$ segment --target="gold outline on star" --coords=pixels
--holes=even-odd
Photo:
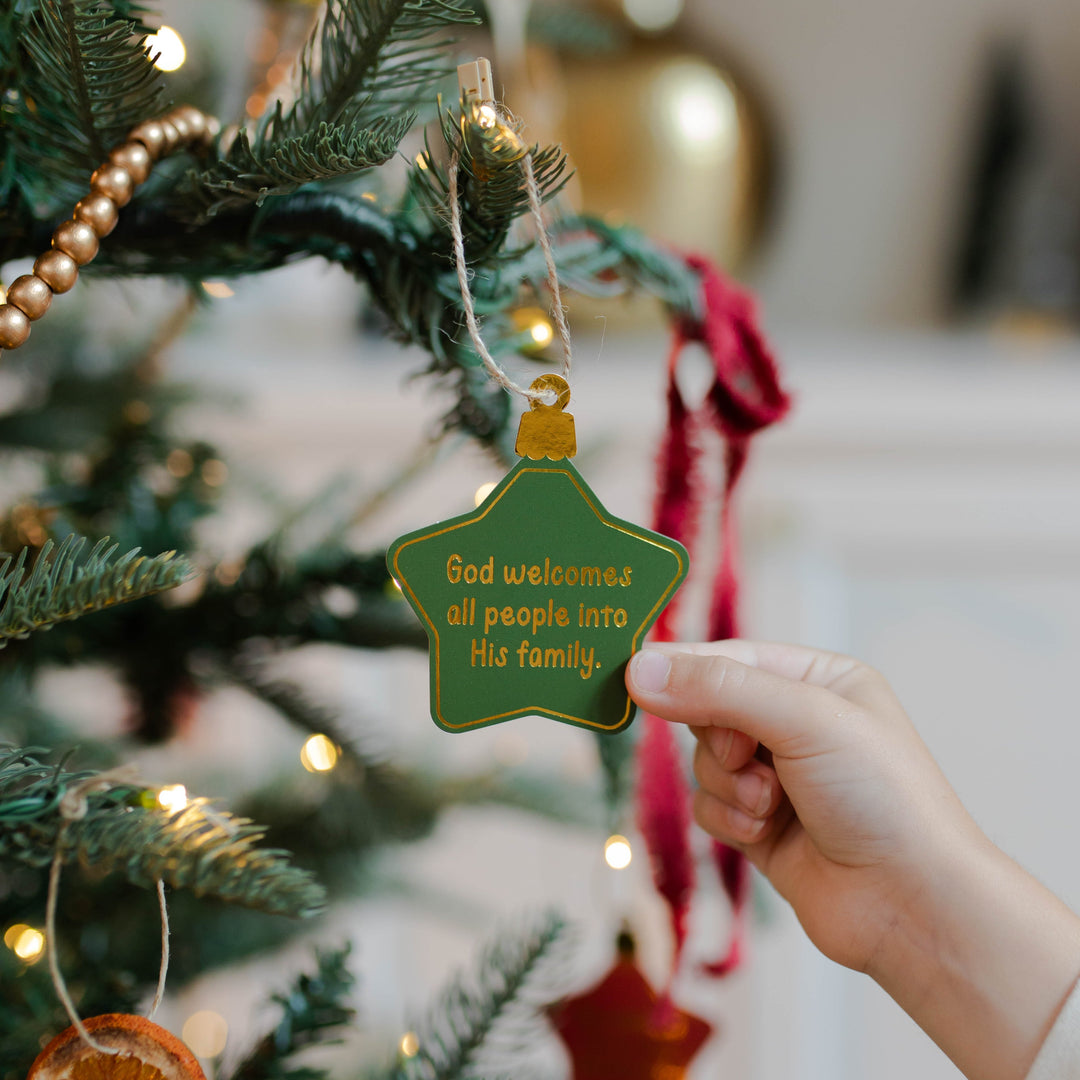
[[[529,473],[560,473],[568,477],[573,485],[602,524],[675,556],[679,568],[665,590],[642,621],[631,639],[632,651],[637,652],[641,638],[686,574],[687,566],[681,547],[660,542],[653,533],[608,515],[572,465],[567,462],[554,467],[517,466],[497,492],[488,496],[478,511],[467,518],[411,538],[394,549],[393,570],[395,579],[407,593],[415,609],[419,612],[433,637],[435,657],[435,719],[445,730],[456,731],[526,715],[542,715],[607,732],[620,731],[628,722],[635,705],[628,693],[626,708],[621,718],[615,724],[604,724],[543,707],[529,706],[458,724],[451,723],[443,718],[441,708],[441,641],[438,627],[410,586],[398,564],[399,555],[408,547],[480,522],[519,479]]]

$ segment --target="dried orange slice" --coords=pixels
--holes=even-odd
[[[191,1051],[174,1035],[143,1017],[123,1014],[104,1014],[84,1021],[84,1026],[99,1044],[120,1051],[115,1054],[104,1054],[89,1047],[73,1026],[65,1030],[48,1044],[32,1065],[27,1080],[205,1080],[205,1075]]]

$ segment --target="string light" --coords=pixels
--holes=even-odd
[[[228,475],[228,467],[224,462],[218,459],[210,458],[205,461],[200,470],[200,477],[205,484],[211,487],[218,487],[226,482]]]
[[[419,152],[414,159],[417,167],[423,171],[427,171],[429,167],[426,152]]]
[[[478,487],[474,494],[474,506],[479,507],[491,493],[497,485],[496,482],[485,482]]]
[[[488,129],[493,128],[496,124],[498,120],[498,116],[496,110],[493,106],[486,104],[482,104],[477,111],[477,122],[481,128]]]
[[[186,47],[180,35],[172,27],[162,25],[155,34],[148,35],[144,42],[150,56],[154,57],[154,65],[160,70],[167,72],[175,71],[182,66],[186,59]]]
[[[340,751],[336,744],[324,734],[314,734],[305,741],[300,753],[300,759],[303,766],[308,772],[329,772],[337,765],[340,755]]]
[[[21,960],[29,964],[36,962],[44,953],[46,941],[45,935],[39,930],[26,924],[17,923],[8,928],[3,937],[4,944]]]
[[[186,787],[182,784],[172,784],[164,787],[157,792],[157,803],[162,809],[171,814],[180,812],[187,808],[188,802]]]
[[[613,834],[606,841],[604,847],[604,859],[611,868],[619,870],[628,867],[632,860],[632,849],[627,838],[618,834]]]
[[[683,0],[623,0],[623,11],[626,17],[640,29],[653,32],[668,28],[677,20],[683,8]]]
[[[224,281],[203,281],[201,284],[204,291],[212,297],[219,299],[231,298],[236,292]]]
[[[196,1056],[202,1058],[215,1058],[224,1051],[228,1038],[228,1024],[220,1014],[210,1010],[202,1010],[191,1015],[184,1023],[181,1035],[182,1039]]]
[[[407,1031],[401,1037],[399,1041],[399,1051],[402,1057],[409,1058],[415,1057],[419,1051],[419,1040],[415,1031]]]
[[[166,457],[165,466],[170,475],[179,479],[190,475],[194,467],[194,461],[191,453],[182,448],[174,448]]]

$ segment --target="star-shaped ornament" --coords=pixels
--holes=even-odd
[[[532,389],[553,391],[557,400],[550,406],[534,399],[521,421],[516,448],[522,458],[475,511],[399,537],[387,553],[388,568],[426,627],[430,641],[430,701],[433,720],[447,731],[461,731],[535,714],[600,731],[616,732],[630,723],[636,709],[623,684],[624,667],[687,574],[689,562],[685,549],[674,540],[609,515],[569,460],[576,450],[573,417],[564,411],[570,390],[561,377],[547,374],[534,381]]]
[[[705,1021],[676,1007],[669,997],[658,997],[634,961],[633,939],[626,933],[619,935],[619,959],[599,983],[586,992],[549,1007],[549,1017],[572,1059],[572,1080],[682,1080],[691,1061],[713,1032],[711,1026]]]

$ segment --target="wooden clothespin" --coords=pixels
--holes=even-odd
[[[459,91],[463,97],[477,97],[481,103],[494,105],[495,101],[491,64],[486,58],[479,57],[474,61],[459,65],[457,69],[459,85]]]

